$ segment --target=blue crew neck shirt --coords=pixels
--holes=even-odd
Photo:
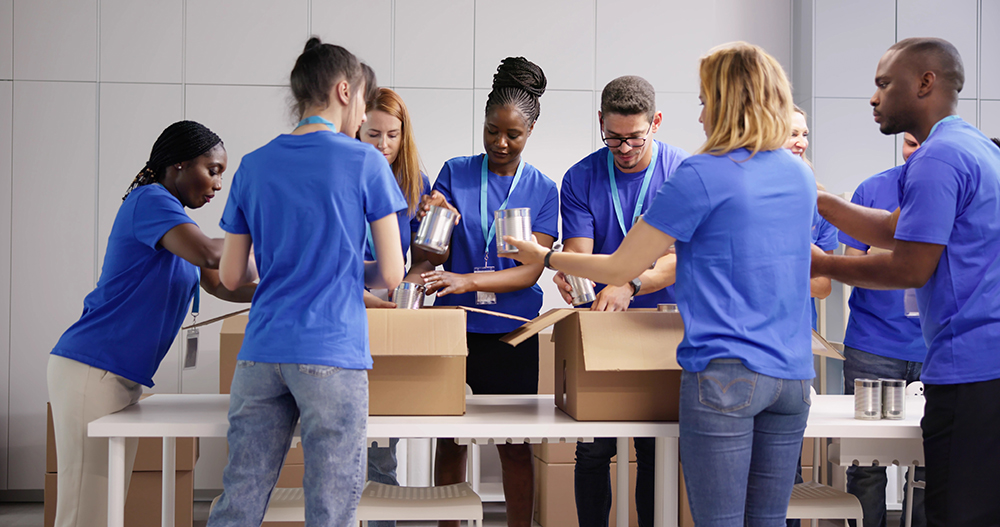
[[[953,384],[985,381],[1000,378],[1000,351],[996,348],[1000,337],[1000,150],[976,128],[960,119],[939,123],[936,129],[904,165],[899,184],[900,214],[895,234],[897,240],[945,245],[939,262],[931,278],[917,293],[922,331],[928,349],[921,373],[922,380],[929,384]]]
[[[442,193],[449,203],[456,207],[462,216],[452,235],[449,259],[443,264],[446,271],[462,274],[473,273],[476,268],[490,266],[499,271],[521,265],[513,259],[497,257],[496,235],[487,248],[481,225],[480,200],[482,155],[453,158],[445,163],[434,185],[434,189]],[[530,207],[532,231],[558,238],[558,192],[555,183],[530,164],[525,163],[520,181],[509,198],[507,209]],[[435,305],[472,307],[531,319],[537,316],[542,304],[542,290],[537,283],[530,287],[509,293],[496,293],[496,304],[476,305],[476,292],[435,297]],[[488,334],[507,333],[519,327],[522,323],[518,321],[469,311],[467,315],[467,332]],[[489,171],[487,204],[488,218],[487,228],[493,224],[493,214],[507,197],[514,178],[501,176]],[[488,259],[483,259],[488,248]]]
[[[420,223],[416,216],[416,210],[412,216],[408,211],[408,207],[396,212],[399,224],[401,246],[405,264],[411,243],[412,234],[418,231]],[[431,186],[428,178],[425,174],[421,173],[422,183],[421,197],[425,196],[430,194]],[[375,258],[372,254],[371,248],[367,242],[364,245],[364,260],[373,262]]]
[[[113,373],[148,387],[154,386],[152,378],[179,331],[198,282],[198,268],[162,247],[160,241],[167,232],[177,226],[188,223],[194,224],[179,201],[161,185],[151,184],[134,189],[119,208],[109,237],[101,274],[96,287],[84,300],[83,314],[60,338],[52,353]]]
[[[251,235],[260,279],[254,298],[239,359],[269,363],[315,364],[365,370],[373,365],[368,346],[367,320],[363,300],[364,273],[362,248],[366,238],[366,222],[373,222],[407,207],[385,158],[370,145],[338,133],[322,131],[299,135],[281,135],[262,147],[244,156],[235,175],[220,225],[227,233]]]
[[[649,225],[677,239],[677,282],[675,290],[686,333],[676,352],[679,364],[688,372],[703,371],[712,359],[738,359],[750,370],[777,378],[798,380],[814,378],[809,325],[810,230],[816,199],[816,184],[810,168],[787,150],[761,151],[752,156],[745,148],[722,155],[698,154],[685,160],[660,190],[644,219]]]
[[[923,339],[918,318],[905,316],[904,301],[904,290],[876,290],[854,287],[849,300],[850,314],[844,340],[844,345],[876,355],[911,362],[923,362],[927,349]],[[862,182],[853,195],[852,202],[866,207],[894,211],[899,207],[899,180],[903,167],[898,166],[875,175]],[[867,253],[870,247],[840,231],[839,240],[847,246]]]
[[[563,240],[579,237],[592,239],[594,243],[593,254],[612,254],[624,239],[613,205],[607,161],[609,149],[605,147],[589,155],[570,168],[563,177],[561,189],[561,201]],[[658,158],[651,160],[654,167],[642,209],[642,213],[648,210],[660,187],[689,154],[681,149],[658,141]],[[646,170],[633,173],[624,173],[615,165],[615,175],[625,226],[632,220]],[[661,303],[675,303],[672,285],[654,293],[641,294],[633,299],[630,307],[641,308],[654,308]],[[594,290],[598,292],[606,286],[598,283]]]
[[[814,209],[811,234],[812,242],[824,251],[833,251],[839,246],[838,237],[838,230],[818,213],[818,209]],[[818,314],[816,306],[816,299],[812,298],[810,302],[811,306],[811,326],[814,330],[818,329]]]

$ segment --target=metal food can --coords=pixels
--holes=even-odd
[[[881,397],[882,393],[880,380],[871,379],[855,379],[855,418],[865,420],[876,420],[881,419],[882,411]]]
[[[595,301],[596,297],[593,282],[588,279],[570,275],[565,275],[568,283],[572,286],[572,305],[577,306]]]
[[[427,213],[421,221],[416,236],[413,240],[413,245],[422,249],[438,254],[445,254],[448,250],[450,241],[455,224],[455,212],[446,208],[432,205]]]
[[[899,379],[880,379],[882,390],[882,419],[898,420],[905,419],[906,413],[906,409],[905,392],[906,384],[905,380]]]
[[[401,282],[396,288],[393,293],[393,301],[396,305],[396,309],[419,309],[423,304],[424,293],[425,289],[423,285],[410,282]]]
[[[531,224],[530,208],[513,208],[495,211],[496,238],[498,254],[509,253],[515,253],[519,251],[515,246],[504,243],[503,239],[506,235],[518,240],[530,241],[532,233]]]
[[[661,312],[674,313],[679,313],[679,309],[677,304],[673,303],[662,303],[657,305],[657,309]]]

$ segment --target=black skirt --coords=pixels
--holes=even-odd
[[[467,360],[466,379],[474,394],[537,394],[538,383],[539,344],[538,336],[534,335],[515,347],[500,341],[502,334],[467,333],[468,356]]]

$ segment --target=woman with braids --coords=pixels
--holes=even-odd
[[[299,122],[296,128],[243,157],[235,175],[220,225],[227,232],[220,270],[222,282],[233,288],[250,280],[247,258],[252,248],[259,263],[260,280],[238,359],[231,390],[228,433],[229,457],[223,476],[224,492],[208,520],[210,527],[260,525],[299,419],[305,458],[305,524],[351,527],[363,484],[368,397],[367,369],[372,367],[362,287],[394,288],[403,277],[403,260],[396,212],[407,207],[384,156],[355,138],[365,117],[367,83],[361,64],[347,49],[310,38],[290,73],[290,85]],[[379,261],[364,263],[362,252],[368,222]]]
[[[231,292],[220,285],[217,271],[224,240],[207,238],[184,210],[205,206],[222,186],[222,175],[227,166],[227,153],[220,138],[203,125],[192,121],[180,121],[166,128],[153,145],[149,160],[129,187],[110,233],[100,278],[94,291],[85,297],[83,315],[62,336],[51,353],[47,374],[58,462],[58,493],[55,526],[107,525],[107,439],[87,437],[87,423],[136,403],[144,385],[152,388],[154,374],[177,334],[200,283],[208,292],[224,300],[249,302],[256,286],[248,285]],[[137,440],[126,440],[126,489],[131,472]]]
[[[555,183],[520,157],[540,112],[539,98],[545,90],[546,80],[541,68],[522,57],[511,57],[503,60],[498,68],[486,103],[483,142],[486,153],[476,156],[454,158],[445,163],[435,183],[435,195],[424,199],[425,203],[446,202],[453,204],[462,215],[453,233],[449,253],[442,255],[428,255],[432,264],[443,264],[445,270],[424,273],[428,294],[437,293],[436,304],[469,306],[529,318],[537,316],[542,303],[542,290],[536,283],[543,269],[542,264],[520,265],[509,259],[498,257],[493,211],[526,207],[531,209],[532,230],[541,244],[549,248],[557,236],[558,194]],[[500,337],[521,325],[514,320],[470,312],[467,316],[467,383],[475,394],[536,394],[538,379],[538,341],[536,336],[515,347],[500,342]],[[503,483],[508,525],[530,527],[533,509],[533,483],[532,454],[529,444],[497,445],[503,470]],[[437,484],[450,484],[464,480],[465,447],[456,445],[452,439],[438,440],[435,472]]]
[[[569,274],[608,284],[626,284],[676,243],[677,263],[676,297],[684,325],[684,337],[675,354],[683,370],[680,389],[680,457],[695,525],[747,527],[784,525],[810,405],[810,386],[814,374],[810,349],[809,308],[811,225],[817,190],[810,168],[782,147],[790,134],[792,98],[788,79],[777,61],[758,47],[740,42],[714,48],[700,62],[700,96],[706,141],[697,154],[683,161],[658,193],[651,206],[612,255],[554,253],[538,243],[510,241],[520,249],[510,256],[526,264],[545,264]]]

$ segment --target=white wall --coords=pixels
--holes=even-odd
[[[397,88],[409,105],[425,167],[433,179],[447,158],[480,153],[483,108],[493,72],[502,57],[522,54],[542,66],[549,79],[549,90],[542,98],[542,114],[525,151],[526,159],[558,182],[567,167],[600,146],[596,118],[601,87],[617,75],[636,74],[648,78],[657,89],[658,105],[666,120],[657,137],[693,152],[701,142],[696,72],[698,57],[717,44],[741,38],[764,46],[790,71],[793,61],[793,0],[636,1],[627,6],[608,0],[509,1],[379,0],[362,2],[310,0],[0,0],[0,211],[0,332],[8,338],[0,338],[0,490],[42,489],[44,457],[45,364],[53,343],[80,314],[82,299],[96,283],[110,228],[124,190],[146,159],[153,140],[166,125],[181,118],[200,120],[224,137],[232,176],[241,156],[291,127],[285,83],[292,64],[310,33],[349,48],[374,67],[382,85]],[[158,392],[213,393],[217,391],[218,327],[203,330],[199,368],[180,372],[176,344],[155,378]],[[198,488],[220,488],[225,451],[222,441],[204,442],[196,480]],[[222,235],[217,225],[224,201],[190,214],[212,236]],[[240,307],[206,297],[202,309],[204,318],[226,313]],[[545,274],[546,307],[561,304]],[[851,24],[865,18],[868,10],[859,2]]]

